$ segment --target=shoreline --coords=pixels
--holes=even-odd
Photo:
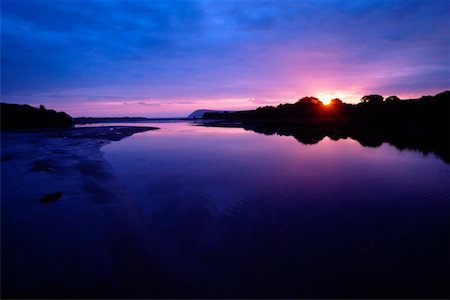
[[[2,161],[1,176],[2,202],[1,206],[2,252],[2,298],[69,298],[103,298],[129,295],[135,280],[153,280],[148,289],[153,289],[156,295],[164,286],[161,281],[163,272],[157,262],[160,252],[151,235],[151,222],[147,220],[136,201],[130,197],[126,187],[115,173],[112,167],[104,158],[101,147],[113,141],[118,141],[136,133],[158,129],[151,127],[112,127],[2,131],[1,157]],[[51,202],[41,201],[45,196],[57,194],[61,197]]]

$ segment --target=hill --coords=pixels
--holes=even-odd
[[[203,118],[205,113],[227,113],[228,111],[211,110],[205,109],[200,109],[191,113],[187,118],[190,119]]]
[[[1,119],[1,130],[18,129],[43,128],[64,127],[71,127],[73,124],[72,118],[67,114],[63,112],[57,112],[53,110],[48,110],[42,105],[38,108],[27,105],[0,103]]]

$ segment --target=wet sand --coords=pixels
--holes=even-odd
[[[142,295],[133,295],[133,284],[147,285],[155,297],[166,288],[159,281],[163,276],[155,261],[159,251],[151,234],[152,226],[104,158],[100,148],[107,143],[120,140],[133,134],[158,128],[144,127],[98,127],[52,130],[5,131],[1,133],[1,231],[2,237],[1,250],[2,298],[55,298],[138,297]]]

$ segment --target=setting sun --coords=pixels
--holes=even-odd
[[[332,99],[324,99],[322,100],[321,100],[324,106],[325,104],[326,106],[330,104],[331,100]]]
[[[332,99],[337,98],[339,98],[343,96],[343,94],[338,92],[334,92],[334,91],[332,92],[320,92],[317,96],[322,102],[326,106],[330,104]]]
[[[344,100],[350,98],[350,99],[357,98],[359,97],[357,95],[355,98],[355,95],[351,93],[343,91],[340,91],[335,90],[331,91],[324,91],[320,92],[317,94],[317,98],[322,101],[322,103],[326,106],[330,104],[332,99],[339,99]]]

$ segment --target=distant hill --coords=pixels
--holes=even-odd
[[[205,109],[200,109],[191,113],[187,118],[191,119],[198,118],[203,118],[204,114],[207,113],[226,113],[230,111],[211,110]]]
[[[72,118],[67,114],[63,112],[57,112],[53,110],[48,110],[42,105],[38,108],[27,105],[0,103],[1,119],[1,130],[18,129],[43,128],[66,127],[71,127],[73,124]]]

